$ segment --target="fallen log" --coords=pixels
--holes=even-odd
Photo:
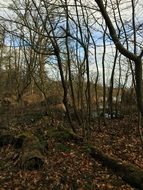
[[[23,169],[33,170],[36,169],[40,169],[44,166],[45,158],[45,154],[48,148],[47,147],[47,143],[41,142],[40,141],[36,136],[32,135],[22,135],[21,138],[23,138],[22,153],[21,155],[20,166]]]
[[[88,146],[88,151],[91,156],[96,160],[102,163],[103,166],[109,168],[107,169],[111,169],[116,175],[120,176],[123,180],[124,181],[134,188],[136,188],[142,190],[143,190],[143,170],[140,169],[134,165],[130,164],[124,163],[121,161],[105,154],[101,152],[101,151],[96,148],[92,146]]]
[[[21,148],[23,143],[23,139],[22,138],[16,137],[16,136],[13,131],[7,130],[9,129],[4,128],[4,130],[0,130],[0,148],[2,148],[4,146],[10,145],[14,146],[15,149],[17,149]]]
[[[50,138],[54,138],[59,141],[75,141],[76,143],[79,142],[77,143],[83,142],[83,138],[80,136],[76,134],[69,129],[64,128],[64,127],[61,126],[57,129],[53,129],[49,130],[47,136]]]
[[[143,170],[132,164],[123,163],[122,161],[114,158],[110,156],[105,154],[101,151],[95,147],[84,142],[83,137],[77,138],[79,136],[77,135],[72,132],[72,138],[76,140],[76,139],[78,140],[75,142],[79,143],[83,142],[83,143],[86,148],[86,150],[90,156],[101,163],[104,167],[106,167],[114,172],[114,174],[121,177],[123,181],[124,181],[130,185],[131,187],[136,188],[140,190],[143,190]],[[65,131],[68,133],[68,130]],[[80,138],[80,141],[78,141],[79,140]]]
[[[25,133],[16,137],[12,134],[7,133],[9,132],[5,132],[0,134],[0,147],[10,145],[14,146],[15,149],[21,149],[23,150],[19,152],[20,155],[18,159],[18,165],[23,169],[33,170],[36,169],[41,169],[44,165],[45,157],[45,153],[46,153],[48,148],[47,146],[47,142],[42,142],[35,136],[31,134],[27,133]]]
[[[15,137],[12,135],[7,133],[3,133],[3,135],[1,132],[0,137],[0,147],[6,146],[9,145],[14,145],[15,141]]]

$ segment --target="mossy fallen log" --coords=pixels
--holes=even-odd
[[[59,141],[74,141],[79,142],[77,143],[83,142],[83,138],[80,136],[72,132],[72,131],[61,126],[62,127],[60,127],[57,129],[50,129],[48,132],[47,136],[50,138],[54,138]]]
[[[21,157],[20,165],[22,169],[29,169],[27,170],[39,169],[43,168],[45,160],[45,154],[48,148],[47,147],[47,143],[41,142],[40,141],[36,136],[32,135],[23,135],[19,138],[23,138],[22,152]]]
[[[135,166],[131,164],[124,163],[121,161],[117,159],[111,157],[105,154],[96,148],[92,146],[88,146],[88,151],[91,156],[96,160],[102,163],[103,166],[109,168],[107,169],[111,169],[115,174],[119,176],[127,183],[134,188],[136,188],[142,190],[143,190],[143,170],[142,170]]]
[[[0,134],[0,147],[10,145],[14,146],[15,149],[21,149],[23,150],[18,153],[20,153],[19,160],[19,164],[22,169],[26,169],[30,170],[37,169],[41,169],[44,165],[45,157],[45,153],[46,153],[48,148],[47,143],[48,142],[42,142],[35,136],[29,133],[25,133],[15,137],[13,134],[9,134],[8,132],[5,132]]]
[[[123,180],[124,181],[130,185],[131,187],[136,188],[142,190],[143,190],[143,170],[134,165],[130,164],[124,163],[121,161],[110,156],[105,154],[97,148],[84,142],[83,138],[78,136],[76,133],[75,135],[72,131],[72,138],[75,139],[79,139],[81,140],[76,142],[83,142],[83,143],[86,148],[85,148],[88,152],[90,156],[101,163],[104,167],[106,167],[111,170],[118,176],[120,176]],[[69,130],[62,129],[65,130],[68,134]]]

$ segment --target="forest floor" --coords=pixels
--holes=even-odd
[[[8,126],[8,129],[17,135],[26,131],[33,133],[40,137],[40,135],[47,140],[48,146],[48,150],[45,157],[45,163],[43,169],[39,170],[25,170],[20,168],[18,164],[18,156],[22,150],[17,150],[11,145],[4,146],[0,148],[0,190],[112,190],[134,190],[129,185],[124,182],[111,171],[104,167],[98,162],[92,159],[84,150],[82,143],[76,143],[76,141],[61,139],[63,138],[55,138],[49,135],[50,131],[61,126],[63,122],[57,119],[54,120],[46,116],[40,117],[34,120],[31,116],[27,117],[15,118],[7,120],[5,125]],[[103,152],[116,158],[120,159],[124,162],[134,164],[143,169],[143,160],[142,147],[137,126],[137,117],[133,115],[131,116],[127,116],[122,119],[118,119],[108,120],[106,126],[102,125],[103,124],[92,123],[92,130],[90,134],[89,142],[97,147]],[[0,129],[4,128],[4,119],[0,125]]]

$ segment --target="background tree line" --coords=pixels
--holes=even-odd
[[[60,96],[65,107],[68,119],[71,124],[73,131],[77,131],[72,124],[71,109],[80,125],[86,121],[89,125],[95,112],[103,116],[104,123],[106,123],[106,112],[110,113],[110,118],[114,117],[114,111],[118,112],[120,110],[125,113],[129,110],[135,109],[136,101],[139,112],[143,115],[142,98],[142,37],[141,37],[143,26],[140,18],[141,12],[142,2],[133,0],[126,2],[118,0],[92,1],[90,5],[85,1],[70,1],[64,0],[48,1],[44,0],[40,1],[30,0],[14,0],[7,6],[6,10],[7,14],[0,17],[0,31],[1,37],[0,42],[0,73],[1,77],[0,86],[2,100],[7,94],[14,97],[16,104],[23,104],[25,94],[38,94],[38,102],[45,100],[51,95]],[[45,101],[45,105],[48,109],[47,101]],[[27,105],[29,101],[27,97]]]

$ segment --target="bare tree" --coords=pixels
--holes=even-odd
[[[116,31],[112,22],[105,8],[104,4],[102,0],[101,1],[97,1],[95,0],[95,1],[99,7],[100,10],[102,15],[105,20],[109,30],[110,34],[111,37],[116,47],[122,55],[123,55],[134,62],[135,66],[135,80],[136,84],[135,89],[136,89],[137,101],[138,108],[143,118],[143,103],[142,86],[142,61],[143,51],[142,49],[140,53],[137,53],[136,48],[134,45],[134,51],[132,52],[128,49],[124,47],[125,46],[121,43]],[[135,45],[136,40],[136,30],[135,21],[133,17],[133,25],[134,43]],[[133,16],[135,11],[133,7]],[[134,7],[133,0],[132,2],[132,6]]]

